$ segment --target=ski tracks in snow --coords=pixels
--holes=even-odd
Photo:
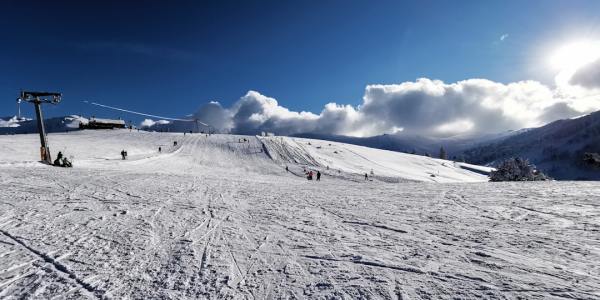
[[[0,298],[77,298],[252,299],[299,299],[322,298],[383,299],[575,298],[590,299],[599,297],[600,228],[597,224],[600,208],[594,200],[600,189],[597,183],[576,182],[447,184],[357,182],[324,176],[321,182],[311,182],[286,173],[281,167],[250,150],[259,144],[221,148],[217,137],[187,136],[178,151],[167,157],[131,164],[115,162],[112,169],[3,168],[0,178],[3,188],[0,201]]]

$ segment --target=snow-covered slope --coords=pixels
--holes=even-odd
[[[493,165],[503,159],[514,157],[525,157],[535,164],[538,168],[556,179],[573,180],[600,180],[600,170],[587,165],[583,162],[584,152],[591,152],[600,153],[600,111],[582,117],[556,121],[542,127],[519,131],[518,133],[501,140],[469,149],[465,153],[466,160],[478,164],[489,164]]]
[[[229,135],[213,135],[209,138],[201,134],[159,133],[122,129],[124,130],[92,131],[88,130],[64,133],[53,133],[49,135],[51,153],[55,154],[59,151],[74,161],[76,166],[94,167],[115,164],[120,160],[120,150],[128,151],[128,163],[143,159],[155,159],[159,158],[158,147],[162,148],[161,158],[168,152],[179,151],[168,163],[172,165],[186,165],[191,160],[211,166],[220,166],[226,168],[236,166],[268,172],[273,169],[283,168],[287,163],[293,172],[301,175],[300,168],[306,167],[332,176],[359,179],[366,173],[375,180],[394,181],[475,182],[488,180],[485,175],[469,171],[450,161],[340,143],[316,140],[282,137],[256,137]],[[39,137],[35,134],[0,137],[0,152],[13,154],[3,160],[0,165],[18,162],[25,163],[38,159],[39,151]],[[173,147],[174,141],[178,141],[178,147]]]
[[[0,136],[0,299],[598,299],[600,295],[600,208],[597,202],[600,184],[595,182],[440,183],[428,182],[385,183],[378,173],[422,179],[422,168],[433,170],[442,168],[443,180],[463,180],[463,170],[443,169],[442,161],[390,152],[312,140],[277,138],[260,139],[248,136],[151,133],[123,130],[54,133],[48,136],[53,155],[59,150],[74,158],[75,168],[67,169],[38,164],[38,138],[37,134]],[[304,168],[326,170],[326,163],[343,170],[340,175],[326,174],[318,183],[296,175]],[[359,180],[364,168],[374,168],[375,181]],[[123,148],[129,152],[129,160],[122,161],[118,154]],[[286,172],[283,165],[289,165],[292,172]]]
[[[427,154],[434,156],[438,155],[441,147],[443,147],[447,153],[449,158],[461,159],[461,156],[465,150],[481,145],[499,141],[523,131],[519,130],[517,131],[509,131],[492,134],[466,134],[447,137],[442,137],[418,135],[413,135],[402,132],[394,134],[386,134],[369,137],[355,137],[324,134],[309,133],[294,135],[298,137],[324,140],[369,147],[407,153],[412,153],[424,155]]]
[[[487,181],[486,176],[466,170],[452,161],[371,148],[343,143],[309,139],[284,137],[261,137],[261,141],[264,143],[269,154],[274,160],[283,163],[294,163],[318,168],[334,175],[338,171],[354,174],[367,174],[375,178],[423,181],[446,182],[468,182]]]

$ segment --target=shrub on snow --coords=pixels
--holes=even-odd
[[[496,169],[490,173],[490,181],[530,181],[547,180],[551,179],[551,178],[540,172],[536,170],[534,165],[530,163],[527,159],[519,158],[511,158],[503,161],[500,164]]]

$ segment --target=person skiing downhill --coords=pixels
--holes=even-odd
[[[369,174],[365,173],[365,180],[368,180],[368,175]]]
[[[316,177],[317,176],[316,180],[319,181],[320,181],[321,174],[320,171],[317,171]]]

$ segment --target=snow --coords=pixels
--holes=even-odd
[[[330,171],[334,172],[338,170],[349,173],[375,175],[390,178],[398,178],[402,180],[446,182],[475,182],[488,181],[487,176],[465,170],[455,163],[451,161],[397,152],[341,143],[320,140],[283,137],[261,137],[271,155],[276,161],[285,162],[292,162],[324,168],[329,167]]]
[[[37,163],[39,137],[34,134],[0,137],[0,298],[129,299],[264,299],[365,298],[388,299],[526,299],[600,299],[600,206],[597,202],[600,186],[597,182],[536,182],[501,183],[475,182],[482,176],[435,159],[314,140],[249,136],[152,133],[123,130],[91,131],[49,134],[50,147],[54,156],[58,150],[74,158],[74,169],[51,167]],[[320,182],[308,181],[302,176],[302,168],[322,170],[325,174]],[[365,168],[374,170],[373,182],[361,180]],[[440,171],[436,179],[453,183],[432,182],[424,173]],[[119,153],[123,148],[129,152],[129,160],[121,161]]]
[[[37,120],[26,118],[17,119],[17,116],[12,118],[6,118],[0,119],[0,135],[31,133],[37,133]],[[80,123],[87,124],[89,119],[76,115],[67,116],[45,119],[44,121],[46,132],[62,132],[78,130]]]
[[[0,128],[13,127],[11,128],[18,127],[19,127],[21,122],[30,121],[31,121],[31,119],[25,118],[19,118],[16,116],[12,116],[14,117],[8,117],[0,118]]]
[[[466,159],[471,162],[489,165],[497,165],[506,159],[517,157],[526,158],[535,165],[537,169],[553,178],[561,180],[600,180],[600,171],[584,163],[585,153],[600,153],[600,112],[595,112],[582,117],[555,121],[539,128],[523,129],[518,131],[513,135],[503,139],[481,144],[465,152]]]

